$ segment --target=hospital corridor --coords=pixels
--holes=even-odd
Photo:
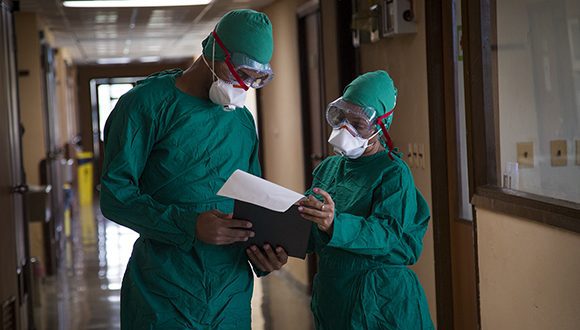
[[[84,330],[183,329],[224,330],[580,330],[580,0],[0,0],[0,330]]]

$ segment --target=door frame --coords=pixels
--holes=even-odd
[[[300,6],[297,10],[298,44],[300,64],[301,113],[303,126],[302,133],[303,134],[304,170],[305,187],[309,187],[312,182],[312,171],[311,167],[312,157],[320,157],[322,160],[328,152],[325,144],[323,144],[323,151],[321,155],[315,155],[311,147],[311,142],[314,137],[311,134],[311,125],[309,109],[310,95],[309,89],[306,82],[308,81],[307,72],[308,68],[305,21],[307,17],[314,15],[318,15],[319,57],[320,97],[320,103],[324,105],[325,99],[324,74],[324,63],[322,23],[322,16],[319,1],[315,0],[311,0]],[[318,259],[315,253],[309,255],[307,259],[308,283],[308,292],[312,293],[314,277],[318,269]]]
[[[456,107],[455,94],[454,34],[453,9],[453,0],[433,1],[425,1],[426,39],[428,86],[429,126],[429,135],[431,155],[432,212],[435,262],[437,321],[437,328],[442,329],[454,329],[454,307],[451,227],[457,208],[457,161],[456,157],[457,151],[456,125],[455,116]]]
[[[433,1],[425,1],[429,113],[430,142],[432,163],[431,169],[433,198],[432,196],[437,306],[437,321],[439,329],[453,329],[456,315],[454,302],[453,257],[453,222],[464,221],[459,218],[458,165],[458,148],[455,92],[456,88],[454,41],[454,0]],[[483,95],[492,92],[484,89],[481,81],[489,78],[473,70],[483,59],[481,55],[481,46],[471,49],[470,45],[481,45],[487,38],[483,35],[488,29],[484,26],[486,19],[481,16],[484,7],[489,5],[489,0],[458,0],[461,4],[463,42],[465,109],[469,195],[470,201],[474,197],[475,189],[480,183],[483,171],[494,170],[476,165],[486,158],[485,152],[475,142],[480,136],[487,125],[477,124],[483,122],[482,112],[478,111],[487,98]],[[477,215],[472,203],[473,254],[474,253],[476,328],[481,329],[481,321],[479,287],[479,271],[477,241]]]

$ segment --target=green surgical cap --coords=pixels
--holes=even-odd
[[[272,57],[273,51],[273,44],[272,25],[266,14],[247,9],[230,11],[221,18],[216,27],[216,32],[226,48],[231,53],[241,53],[260,63],[265,64],[269,63]],[[212,58],[214,39],[211,34],[202,42],[203,50],[203,54],[208,60]],[[215,49],[215,60],[220,61],[225,60],[225,54],[216,42]]]
[[[378,70],[380,71],[369,72],[362,75],[353,80],[345,89],[343,93],[343,99],[354,104],[365,107],[373,107],[377,112],[377,118],[391,111],[396,106],[397,91],[393,81],[386,71]],[[393,119],[393,113],[386,119],[385,126],[389,129]]]

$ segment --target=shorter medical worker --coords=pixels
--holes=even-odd
[[[319,255],[319,270],[314,282],[311,306],[317,330],[364,329],[434,329],[425,295],[416,274],[406,266],[416,263],[421,253],[430,215],[428,205],[416,187],[410,170],[394,148],[388,130],[392,122],[397,93],[393,81],[385,71],[374,71],[360,76],[347,86],[342,97],[331,103],[327,108],[326,119],[333,129],[329,141],[339,155],[326,158],[313,172],[314,180],[299,208],[304,218],[314,222],[310,245]]]

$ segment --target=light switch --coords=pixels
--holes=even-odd
[[[414,166],[413,158],[413,154],[412,145],[410,142],[408,145],[408,155],[407,153],[408,159],[408,163],[411,168]]]
[[[517,160],[519,168],[530,168],[534,167],[534,155],[533,142],[524,142],[520,143],[517,143]]]
[[[576,165],[580,166],[580,140],[576,140],[575,143],[576,146],[575,151]]]
[[[555,140],[550,142],[551,150],[551,166],[567,166],[567,140]]]

